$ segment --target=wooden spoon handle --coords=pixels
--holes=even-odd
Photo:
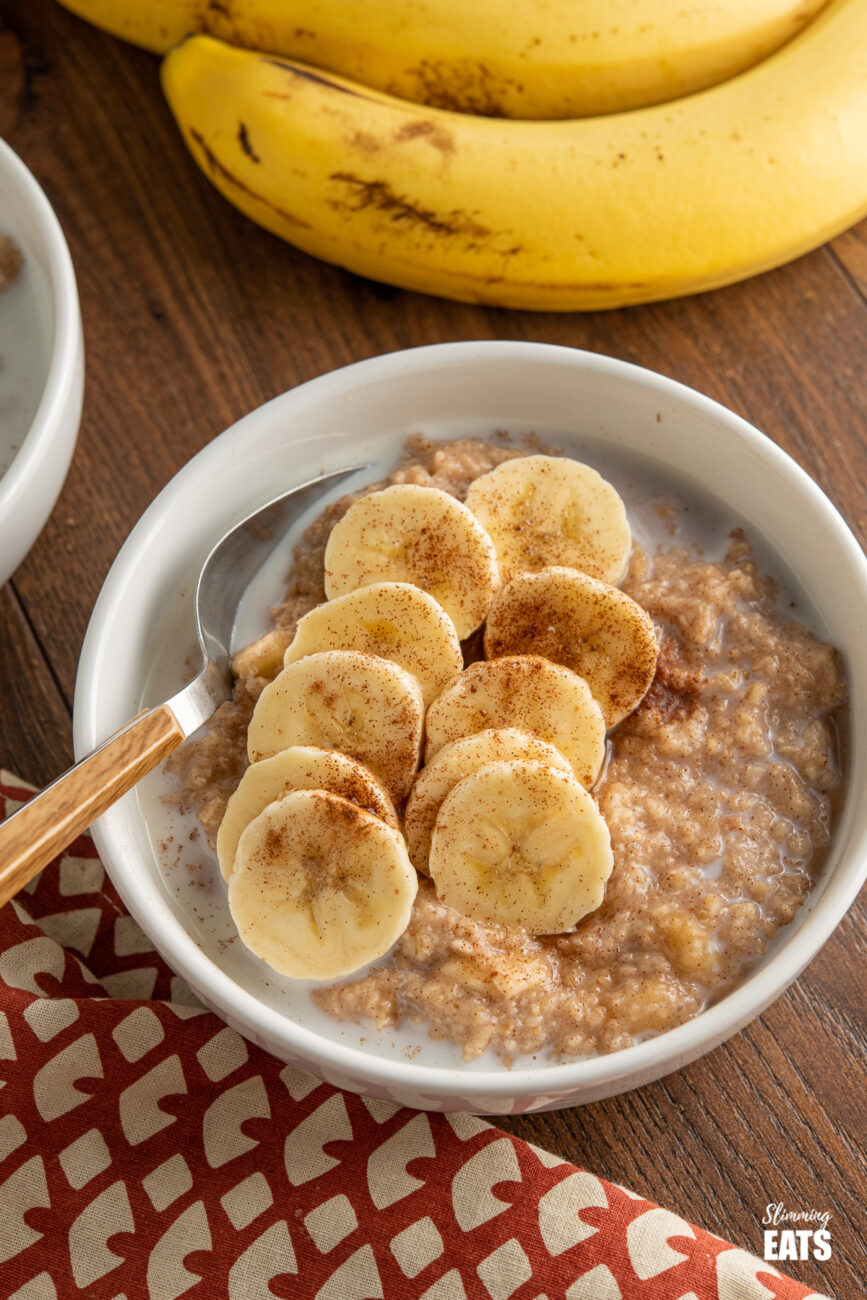
[[[77,763],[0,826],[0,905],[5,904],[64,848],[184,740],[184,733],[168,705],[163,705],[140,715],[124,729]]]

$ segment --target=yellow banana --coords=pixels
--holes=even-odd
[[[672,104],[609,117],[568,122],[508,122],[425,109],[294,63],[232,47],[203,36],[190,38],[170,53],[162,65],[165,94],[195,159],[221,192],[254,220],[311,254],[376,280],[461,300],[544,310],[598,309],[708,290],[775,266],[818,245],[867,213],[867,0],[836,0],[805,32],[756,68],[720,86]]]
[[[190,32],[208,33],[233,44],[292,57],[343,75],[396,96],[442,108],[488,115],[527,118],[568,118],[620,111],[676,98],[717,83],[748,68],[790,39],[828,0],[653,0],[649,6],[626,0],[418,0],[222,0],[62,0],[69,9],[118,36],[161,53]]]

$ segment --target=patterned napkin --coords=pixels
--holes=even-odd
[[[471,1116],[426,1114],[341,1092],[276,1060],[223,1025],[160,960],[111,887],[90,838],[85,835],[0,913],[0,1294],[6,1300],[171,1300],[183,1296],[213,1300],[374,1300],[825,1300],[757,1258],[659,1207]],[[31,788],[0,772],[0,821],[28,797]]]

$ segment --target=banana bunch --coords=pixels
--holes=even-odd
[[[161,54],[192,32],[208,34],[235,45],[300,60],[403,99],[460,112],[529,119],[574,118],[622,111],[684,96],[724,80],[755,64],[797,33],[828,0],[654,0],[650,22],[646,6],[626,0],[488,0],[365,0],[231,0],[227,3],[204,3],[200,0],[62,0],[69,9],[115,35]]]
[[[659,0],[649,22],[632,0],[554,0],[543,8],[529,0],[430,0],[407,7],[397,0],[298,2],[251,0],[204,6],[197,0],[67,0],[76,11],[148,47],[163,50],[187,31],[216,32],[191,36],[170,50],[163,64],[163,88],[193,157],[223,195],[252,219],[310,254],[375,280],[464,301],[547,311],[610,308],[708,290],[768,269],[816,247],[867,213],[867,0],[740,0],[736,3]]]
[[[259,696],[248,729],[249,766],[226,808],[216,847],[232,913],[243,941],[276,970],[297,978],[337,978],[381,957],[406,929],[421,872],[446,904],[477,920],[542,934],[563,932],[600,905],[613,863],[609,832],[590,792],[606,759],[606,731],[637,706],[653,679],[657,655],[656,635],[647,613],[597,572],[622,579],[632,543],[622,500],[594,470],[566,459],[531,456],[506,462],[471,484],[466,506],[439,490],[400,484],[360,497],[334,526],[325,550],[326,601],[301,618],[278,671]],[[464,667],[460,641],[484,624],[484,659]]]

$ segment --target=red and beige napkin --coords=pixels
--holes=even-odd
[[[469,1116],[426,1114],[342,1092],[282,1063],[252,1045],[207,1011],[161,960],[113,891],[89,837],[82,837],[0,914],[0,1297],[4,1300],[176,1300],[270,1300],[374,1300],[823,1300],[772,1266],[654,1204]],[[29,796],[30,789],[0,773],[0,820]]]

